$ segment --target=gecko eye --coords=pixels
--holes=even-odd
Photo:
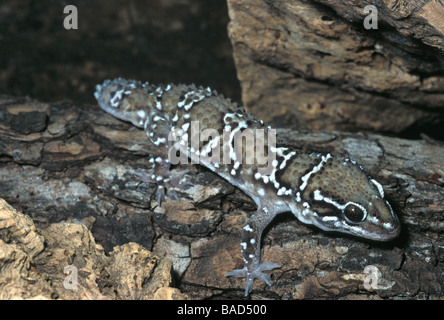
[[[352,223],[357,223],[361,222],[366,218],[366,214],[365,209],[361,208],[361,207],[354,204],[348,204],[343,211],[344,215],[346,219],[347,220]]]

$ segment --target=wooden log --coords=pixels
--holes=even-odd
[[[238,77],[241,83],[243,103],[249,110],[260,118],[275,125],[299,129],[307,128],[318,132],[325,130],[373,131],[410,134],[418,136],[418,132],[427,132],[431,135],[443,137],[442,128],[444,124],[444,7],[440,1],[396,1],[316,0],[308,1],[228,0],[230,19],[229,32],[233,47]],[[368,28],[373,26],[370,14],[376,14],[373,20],[377,19],[376,29]],[[373,10],[364,11],[369,4]]]
[[[119,277],[120,268],[108,269],[102,250],[114,255],[134,251],[118,247],[133,242],[159,256],[171,260],[176,280],[175,285],[192,299],[217,297],[242,298],[244,290],[244,280],[223,277],[225,273],[242,265],[239,245],[242,226],[254,209],[254,204],[248,197],[221,178],[199,166],[187,167],[191,172],[186,177],[193,186],[180,194],[181,202],[167,201],[160,209],[153,198],[154,186],[141,182],[134,173],[140,170],[150,170],[149,155],[151,147],[142,131],[115,119],[95,106],[66,101],[52,104],[2,95],[0,101],[0,196],[16,209],[29,216],[52,250],[63,250],[63,242],[58,243],[57,230],[61,230],[60,239],[65,239],[60,223],[82,224],[82,237],[75,252],[88,252],[83,246],[92,247],[93,242],[104,248],[91,250],[106,270],[117,271],[111,276],[99,268],[88,268],[88,274],[79,273],[84,285],[95,283],[93,294],[111,297],[109,288],[132,276],[126,274]],[[372,134],[334,132],[306,134],[288,129],[279,129],[278,134],[281,140],[294,145],[300,150],[347,155],[361,164],[383,185],[388,199],[402,222],[402,232],[399,238],[389,243],[375,243],[335,234],[328,234],[300,223],[290,214],[283,214],[268,228],[263,241],[266,260],[278,263],[283,267],[271,272],[273,287],[269,288],[259,281],[255,282],[252,298],[295,299],[329,298],[334,299],[354,298],[373,299],[425,298],[440,299],[444,298],[444,239],[444,145],[432,139],[408,140]],[[53,265],[42,246],[34,245],[22,251],[29,255],[28,263],[40,274],[38,283],[33,282],[33,293],[50,292],[49,297],[63,297],[67,292],[59,282],[64,278],[62,261]],[[0,239],[5,243],[32,244],[24,232],[9,231],[12,227],[0,223]],[[66,239],[69,264],[84,264],[73,255],[70,242]],[[45,281],[51,269],[53,281]],[[125,287],[118,292],[134,292]],[[127,270],[137,273],[140,266]],[[75,298],[75,293],[70,292],[66,297]],[[90,291],[82,291],[84,299]],[[43,287],[37,290],[35,284]]]

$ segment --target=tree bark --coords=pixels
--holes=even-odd
[[[223,277],[225,273],[241,266],[240,238],[243,225],[254,209],[254,202],[223,179],[199,166],[185,166],[191,172],[186,176],[192,186],[180,194],[181,202],[168,201],[158,208],[153,196],[154,186],[141,182],[134,173],[141,169],[150,170],[149,153],[152,148],[142,131],[115,119],[95,106],[66,101],[50,104],[23,98],[0,96],[0,197],[31,218],[38,236],[35,244],[26,237],[27,233],[17,233],[19,222],[0,224],[0,254],[13,244],[19,244],[28,257],[27,266],[40,276],[23,275],[35,286],[42,285],[41,291],[34,288],[35,296],[76,298],[99,297],[117,298],[109,288],[118,288],[121,297],[145,298],[154,296],[128,289],[131,274],[122,274],[122,265],[133,261],[130,254],[136,249],[127,247],[127,242],[136,242],[148,269],[151,255],[144,251],[150,250],[157,256],[171,261],[176,282],[164,280],[164,286],[177,286],[187,297],[195,299],[216,297],[242,298],[244,290],[244,280]],[[374,243],[340,235],[325,233],[300,223],[290,214],[282,214],[266,231],[263,242],[266,261],[273,261],[283,266],[271,272],[273,287],[269,288],[259,281],[255,282],[252,298],[292,299],[399,298],[420,298],[443,299],[444,241],[442,237],[444,230],[444,145],[432,139],[408,140],[372,134],[345,133],[337,132],[305,134],[289,129],[279,129],[278,136],[282,141],[295,145],[299,151],[324,152],[348,156],[364,166],[384,187],[388,199],[402,222],[402,235],[390,243]],[[83,270],[79,275],[84,289],[81,296],[62,287],[64,264],[71,264]],[[105,260],[104,251],[124,258],[123,262]],[[81,225],[67,238],[66,223]],[[125,270],[140,275],[143,264]],[[87,262],[94,258],[100,262],[93,269]],[[57,254],[57,263],[51,260],[48,251]],[[64,246],[67,251],[66,262],[62,259]],[[43,237],[48,245],[44,248],[39,237]],[[75,258],[89,253],[93,258]],[[0,280],[0,291],[8,290]],[[7,275],[0,273],[4,282]]]
[[[325,130],[373,131],[408,134],[417,137],[419,131],[442,138],[444,121],[444,7],[441,1],[396,1],[316,0],[308,1],[298,0],[282,1],[228,0],[230,17],[229,32],[233,47],[237,72],[242,88],[242,99],[246,107],[260,118],[275,125],[299,129],[306,128],[319,132]]]

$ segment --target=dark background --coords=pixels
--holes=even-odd
[[[42,0],[0,0],[0,94],[31,97],[46,102],[52,102],[67,99],[89,103],[96,103],[93,96],[95,85],[108,78],[122,77],[157,83],[192,83],[208,85],[239,102],[240,91],[232,56],[232,48],[227,34],[228,12],[225,0],[112,0],[78,0],[64,1]],[[66,5],[75,5],[78,10],[78,30],[66,30],[62,24],[67,15],[62,12]]]

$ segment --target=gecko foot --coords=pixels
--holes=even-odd
[[[263,281],[269,286],[271,286],[271,280],[269,276],[262,271],[268,271],[272,270],[276,268],[280,268],[280,266],[272,262],[267,262],[258,266],[254,266],[250,267],[250,271],[246,266],[242,269],[236,269],[229,273],[224,275],[228,277],[234,277],[239,278],[246,277],[245,297],[252,291],[254,279],[257,278]]]
[[[157,185],[157,189],[155,195],[157,203],[161,206],[165,199],[165,194],[167,194],[170,199],[178,202],[179,198],[175,189],[173,188],[178,188],[182,190],[187,188],[192,185],[189,183],[179,181],[183,178],[183,176],[189,171],[187,170],[177,172],[165,171],[155,174],[149,174],[141,172],[135,174],[144,182],[155,184]]]

